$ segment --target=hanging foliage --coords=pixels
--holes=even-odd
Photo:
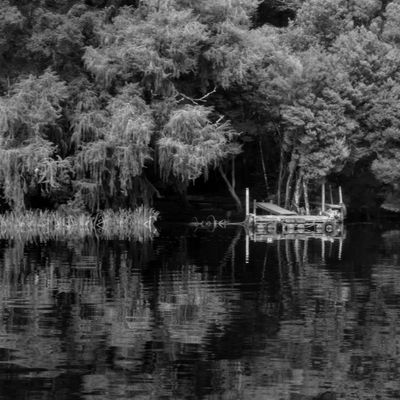
[[[2,183],[5,199],[14,210],[21,210],[25,208],[24,198],[30,189],[40,188],[44,193],[48,193],[52,190],[58,189],[62,185],[68,185],[70,181],[71,166],[69,160],[63,160],[59,158],[53,159],[55,148],[50,142],[38,137],[25,142],[24,145],[17,148],[0,148],[0,182]]]
[[[52,159],[56,146],[44,138],[47,129],[56,123],[61,114],[60,103],[66,98],[66,87],[53,72],[47,71],[42,75],[38,77],[31,76],[15,84],[8,96],[2,98],[0,102],[1,117],[0,122],[0,181],[3,187],[5,200],[14,208],[19,210],[24,208],[24,196],[29,190],[30,186],[37,186],[46,191],[59,186],[59,181],[67,179],[65,171],[69,169],[69,162],[58,159]]]
[[[103,113],[105,118],[101,118],[101,129],[97,126],[90,125],[82,129],[82,119],[76,126],[77,130],[74,135],[81,138],[88,129],[96,132],[94,141],[87,142],[82,144],[75,160],[75,167],[79,179],[90,179],[93,184],[92,189],[100,192],[95,196],[103,198],[117,196],[121,194],[125,196],[129,194],[140,195],[131,192],[134,188],[133,181],[135,177],[140,176],[147,161],[151,160],[151,150],[149,146],[154,127],[151,110],[137,94],[136,85],[127,85],[118,96],[114,97]],[[89,191],[89,185],[84,190]]]
[[[226,156],[238,154],[241,150],[239,145],[232,140],[239,134],[227,123],[211,122],[210,120],[212,109],[201,106],[185,106],[180,109],[173,111],[168,122],[165,127],[157,144],[159,157],[158,158],[161,174],[164,181],[168,181],[171,176],[186,184],[190,181],[193,181],[202,175],[207,179],[210,168],[216,168]]]
[[[67,97],[67,91],[65,83],[60,80],[55,73],[48,70],[39,77],[31,76],[16,83],[12,88],[9,95],[3,98],[0,104],[2,115],[0,123],[1,146],[12,145],[13,141],[19,142],[28,138],[42,136],[45,134],[45,129],[56,123],[61,114],[62,109],[60,103]]]

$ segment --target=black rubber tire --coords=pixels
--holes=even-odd
[[[325,232],[328,233],[332,233],[334,231],[334,227],[332,223],[329,222],[325,224]]]
[[[302,233],[304,233],[305,229],[305,225],[303,224],[298,224],[297,227],[297,232]]]
[[[270,223],[266,225],[266,232],[268,233],[272,233],[270,234],[276,233],[276,224],[274,223]]]

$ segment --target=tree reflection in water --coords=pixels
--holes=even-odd
[[[250,243],[249,261],[246,265],[245,236],[241,230],[214,232],[166,231],[154,241],[106,240],[90,237],[47,242],[14,240],[0,242],[0,398],[113,399],[137,398],[278,399],[290,400],[333,399],[372,399],[379,395],[385,399],[400,398],[399,342],[400,279],[399,256],[400,234],[395,230],[382,235],[371,229],[351,228],[340,252],[338,241],[321,243],[319,239],[294,239],[269,243]]]

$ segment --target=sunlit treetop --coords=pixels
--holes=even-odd
[[[146,78],[151,79],[155,91],[162,90],[163,85],[168,78],[179,78],[181,75],[196,71],[200,48],[207,39],[206,27],[200,23],[191,10],[177,10],[171,12],[163,8],[159,10],[149,11],[144,18],[141,10],[136,10],[124,8],[111,24],[106,25],[99,34],[101,42],[100,48],[89,47],[84,56],[85,65],[106,88],[117,80],[128,81],[137,81]]]

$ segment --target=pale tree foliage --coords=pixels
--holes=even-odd
[[[394,43],[382,42],[377,34],[368,31],[364,28],[360,28],[340,38],[335,45],[339,59],[346,70],[353,88],[352,97],[356,110],[353,116],[358,122],[360,128],[349,138],[353,148],[352,159],[356,160],[365,157],[371,157],[378,156],[372,164],[372,170],[380,181],[389,183],[388,176],[396,176],[391,170],[400,146],[399,139],[399,107],[400,93],[398,88],[400,77],[398,66],[400,62],[400,51],[396,43],[397,38],[393,37]],[[389,18],[382,34],[389,36],[391,22]],[[397,186],[397,181],[394,177],[392,184]],[[393,18],[396,18],[396,14],[393,10]]]
[[[326,52],[318,46],[304,52],[300,52],[285,59],[276,57],[264,74],[264,83],[258,89],[271,104],[277,104],[281,127],[278,138],[280,142],[281,155],[278,188],[279,200],[281,191],[285,191],[285,206],[290,206],[293,202],[297,207],[303,190],[306,201],[308,184],[317,184],[324,180],[330,174],[341,170],[349,159],[351,151],[349,139],[357,128],[357,122],[351,119],[352,105],[347,96],[349,91],[347,74],[338,65],[337,57]],[[268,75],[269,81],[265,79]]]
[[[372,169],[377,178],[384,183],[390,185],[397,190],[400,188],[399,181],[400,183],[400,171],[399,167],[400,163],[400,152],[398,149],[394,149],[390,152],[390,156],[385,157],[380,155],[377,159],[373,161],[372,165]]]
[[[349,2],[348,1],[347,6],[349,11],[355,24],[367,26],[374,23],[374,21],[377,17],[382,9],[383,2],[386,0],[353,0]]]
[[[133,10],[129,8],[122,10],[111,25],[104,26],[102,30],[98,32],[102,45],[96,48],[89,47],[84,56],[85,65],[105,87],[109,87],[116,79],[128,80],[134,78],[151,81],[152,89],[157,92],[164,90],[168,79],[178,78],[183,74],[193,72],[197,69],[198,55],[201,45],[207,38],[206,27],[199,22],[191,10],[170,10],[165,7],[154,9],[150,7],[146,9]]]
[[[224,88],[228,88],[234,85],[245,85],[252,78],[252,74],[262,67],[264,59],[268,57],[271,53],[272,46],[260,29],[250,31],[245,27],[234,25],[229,20],[220,24],[217,34],[212,38],[213,46],[205,52],[206,59],[211,63],[213,70],[213,78],[217,82]]]
[[[203,175],[207,178],[210,168],[216,168],[224,159],[230,155],[234,155],[240,153],[240,147],[235,143],[231,141],[238,133],[232,129],[228,123],[210,122],[210,116],[212,109],[201,106],[185,106],[180,109],[173,111],[168,122],[165,126],[160,138],[158,141],[159,165],[163,179],[166,181],[172,176],[176,177],[179,181],[185,185]]]
[[[106,109],[102,113],[95,109],[90,109],[97,103],[85,105],[85,115],[84,120],[80,119],[75,126],[76,130],[73,135],[80,144],[80,148],[75,160],[75,167],[80,180],[77,185],[84,196],[89,199],[88,204],[91,208],[99,207],[100,201],[122,193],[125,197],[134,190],[134,178],[140,176],[147,161],[152,160],[150,142],[154,128],[154,124],[151,110],[139,96],[136,85],[126,85],[120,94],[112,98]]]
[[[78,146],[83,142],[89,142],[103,137],[107,124],[107,115],[106,110],[103,109],[98,98],[97,93],[89,88],[88,88],[79,94],[76,100],[75,108],[70,118],[72,132],[71,141]]]
[[[370,125],[371,130],[367,138],[368,142],[371,143],[371,151],[378,155],[372,164],[372,170],[378,180],[388,185],[397,190],[400,188],[400,176],[399,172],[400,150],[400,92],[398,84],[390,78],[372,101],[370,110],[371,114],[366,122]]]
[[[16,83],[10,92],[10,94],[2,99],[2,106],[4,109],[0,126],[1,144],[7,146],[9,142],[15,140],[19,141],[25,138],[31,138],[44,135],[46,126],[54,125],[61,114],[61,107],[60,102],[66,98],[67,92],[65,84],[51,71],[47,71],[39,77],[30,76]]]
[[[399,39],[397,30],[400,12],[398,1],[388,2],[375,0],[363,1],[332,0],[328,2],[317,0],[306,0],[293,23],[293,30],[283,35],[287,44],[292,47],[305,67],[309,59],[315,68],[303,68],[313,83],[311,87],[298,79],[297,89],[304,86],[304,91],[297,91],[294,104],[281,105],[284,98],[280,97],[282,115],[286,133],[284,142],[290,142],[292,149],[297,148],[290,158],[289,169],[303,166],[304,176],[323,178],[333,172],[342,170],[344,165],[353,166],[360,160],[375,159],[370,167],[378,180],[396,189],[399,185],[397,170],[399,149],[399,95],[398,91],[400,54],[398,47]],[[309,51],[311,45],[314,52],[322,54],[320,58],[301,56],[305,49]],[[331,59],[334,67],[328,67]],[[286,91],[293,96],[293,90]]]
[[[301,5],[297,12],[295,20],[290,24],[290,28],[285,33],[285,35],[295,50],[306,50],[313,46],[320,45],[328,48],[335,43],[336,39],[340,36],[350,32],[356,27],[365,26],[370,26],[372,31],[379,31],[382,17],[379,17],[382,5],[381,0],[329,0],[325,1],[317,0],[305,0]]]
[[[5,199],[13,208],[19,210],[24,208],[24,194],[28,192],[30,185],[41,185],[44,191],[56,188],[60,185],[59,181],[68,179],[67,174],[70,167],[69,161],[52,157],[56,149],[52,143],[45,139],[46,131],[56,124],[61,114],[61,108],[60,104],[66,97],[66,85],[60,81],[56,75],[49,70],[39,77],[30,76],[16,83],[8,95],[0,99],[0,164],[0,180],[3,187]]]
[[[339,37],[334,46],[334,50],[338,58],[339,63],[349,76],[350,83],[360,91],[360,95],[368,96],[368,90],[380,84],[397,72],[398,68],[399,51],[389,43],[382,42],[376,33],[370,31],[363,27],[361,27]]]
[[[307,0],[299,11],[296,20],[296,24],[302,28],[305,35],[309,37],[311,41],[315,40],[326,45],[330,44],[341,34],[352,29],[353,27],[353,22],[349,13],[346,0],[329,0],[322,2],[319,0]]]
[[[285,137],[286,143],[290,149],[293,155],[293,159],[297,159],[298,163],[298,167],[304,177],[311,181],[318,182],[322,180],[331,173],[336,171],[340,171],[347,161],[350,154],[350,149],[346,139],[356,127],[350,120],[346,121],[343,117],[342,110],[334,104],[329,104],[323,99],[314,99],[310,96],[314,104],[306,106],[289,106],[282,109],[283,120],[287,125],[287,129]]]

